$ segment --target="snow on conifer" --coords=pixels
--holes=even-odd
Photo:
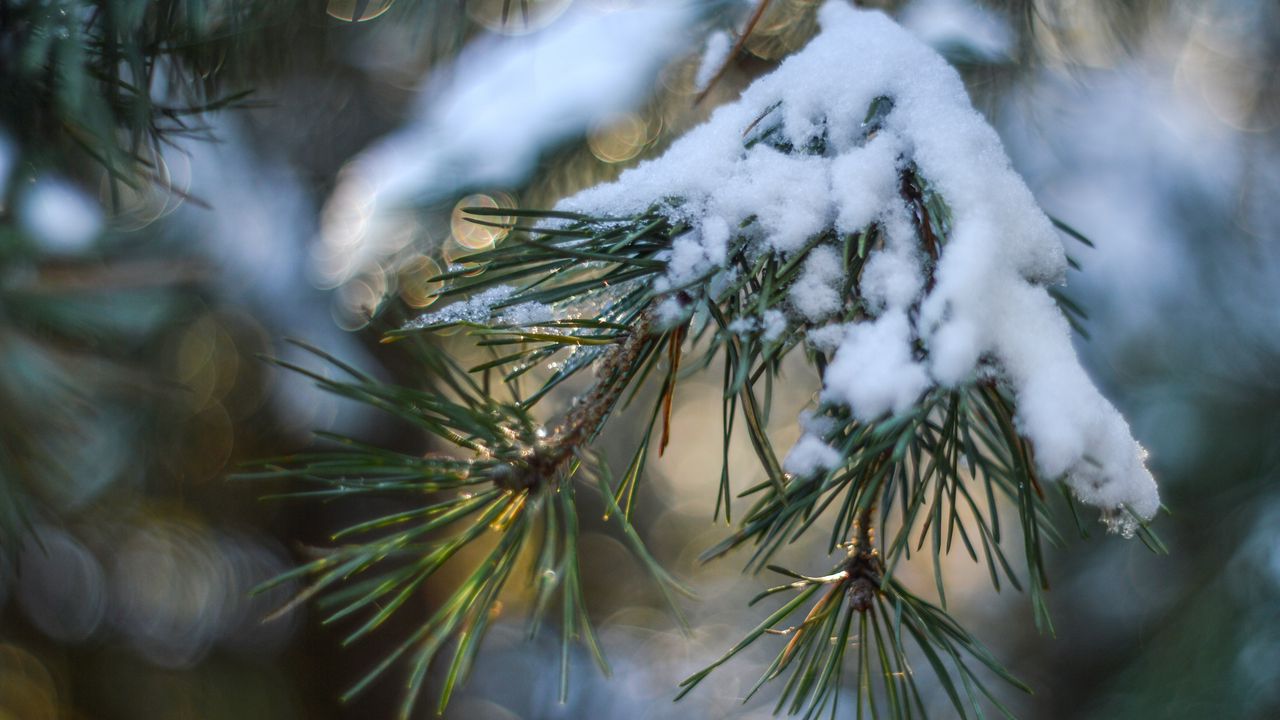
[[[1039,471],[1048,478],[1064,478],[1078,498],[1101,508],[1113,529],[1129,534],[1135,517],[1149,520],[1160,506],[1156,486],[1126,422],[1088,378],[1071,345],[1070,326],[1046,288],[1063,282],[1067,264],[1060,236],[1009,162],[997,134],[973,108],[958,74],[943,58],[879,12],[860,10],[832,1],[820,10],[821,33],[806,47],[673,144],[664,155],[624,173],[617,182],[590,189],[561,203],[560,209],[613,217],[642,212],[662,198],[673,198],[664,211],[695,228],[668,255],[668,288],[725,264],[725,228],[748,228],[757,252],[808,253],[802,274],[789,293],[788,322],[805,324],[816,343],[836,348],[824,378],[821,401],[847,406],[855,417],[868,422],[909,409],[930,386],[950,387],[987,376],[1005,382],[1015,395],[1018,431],[1032,442]],[[830,247],[805,247],[822,232],[855,233],[877,223],[885,240],[869,257],[857,284],[869,316],[859,323],[822,324],[836,303],[831,294],[844,286],[840,254]],[[946,203],[952,217],[936,265],[930,265],[912,224],[911,210],[900,193],[899,174],[910,165]],[[787,468],[811,471],[839,460],[809,431],[788,458]],[[874,132],[867,132],[868,109],[888,98]],[[744,136],[761,133],[767,123],[772,142],[744,142]]]

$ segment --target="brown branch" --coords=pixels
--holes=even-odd
[[[527,458],[519,469],[511,468],[505,472],[496,473],[493,478],[496,485],[510,491],[524,491],[544,486],[548,479],[553,478],[594,436],[625,389],[626,383],[618,382],[618,373],[635,362],[644,347],[654,336],[650,314],[644,313],[617,344],[610,346],[602,357],[596,380],[586,393],[578,398],[561,423],[548,439],[533,446]]]
[[[878,503],[872,502],[858,514],[854,527],[854,539],[844,566],[849,578],[847,592],[851,606],[860,612],[866,612],[872,607],[883,577],[884,565],[875,546],[875,532],[870,519]]]
[[[612,346],[605,352],[597,376],[597,380],[586,394],[580,398],[554,435],[553,443],[560,447],[565,459],[595,434],[625,388],[625,383],[615,382],[617,373],[633,363],[653,334],[650,315],[646,312],[640,316],[635,327],[630,329],[620,343]]]
[[[688,324],[677,327],[668,344],[670,369],[669,378],[663,389],[663,428],[659,448],[659,457],[663,455],[670,439],[671,416],[677,375],[682,354],[681,347],[688,330]]]

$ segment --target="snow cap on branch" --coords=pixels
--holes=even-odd
[[[1126,423],[1087,377],[1071,345],[1070,326],[1045,286],[1063,281],[1067,265],[1060,236],[1010,164],[997,134],[973,108],[958,74],[944,59],[882,14],[831,1],[820,10],[821,33],[805,48],[672,145],[664,155],[624,173],[617,182],[588,190],[561,203],[560,209],[619,216],[643,211],[660,198],[680,198],[667,212],[696,229],[681,242],[714,242],[716,247],[682,248],[670,257],[669,276],[682,279],[694,271],[684,261],[702,264],[724,256],[723,228],[743,228],[759,249],[786,256],[807,251],[806,267],[791,293],[792,322],[826,320],[833,306],[827,292],[845,286],[839,252],[810,243],[824,232],[852,233],[878,224],[885,242],[871,251],[858,285],[871,318],[845,325],[824,379],[823,402],[846,405],[860,420],[873,421],[911,408],[930,386],[950,387],[992,374],[1008,384],[1016,398],[1018,431],[1033,443],[1038,470],[1048,478],[1064,477],[1079,499],[1102,508],[1122,532],[1133,530],[1124,507],[1141,519],[1150,519],[1159,507],[1157,489]],[[900,187],[901,173],[910,167],[950,208],[950,225],[928,285],[929,266]],[[832,459],[809,442],[794,465],[822,467]],[[745,142],[766,116],[779,119],[772,142]],[[873,130],[863,120],[880,97],[892,102]],[[823,342],[831,344],[832,325],[825,325]]]

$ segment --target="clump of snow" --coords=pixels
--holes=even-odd
[[[822,395],[824,401],[835,402],[849,406],[858,418],[870,422],[890,413],[901,413],[913,406],[931,383],[924,365],[913,360],[911,352],[912,330],[905,311],[893,310],[872,321],[852,324],[840,344],[825,375],[826,382]]]
[[[844,459],[837,450],[820,439],[836,429],[836,424],[831,418],[808,411],[801,411],[799,419],[799,423],[804,433],[788,453],[783,463],[783,469],[790,474],[803,477],[815,475],[818,471],[832,469],[840,466]]]
[[[665,155],[623,173],[617,182],[590,189],[561,203],[561,209],[615,217],[642,212],[660,198],[679,198],[665,212],[692,227],[667,257],[669,282],[706,275],[706,264],[719,262],[724,228],[739,228],[752,243],[747,253],[771,252],[785,258],[802,251],[810,253],[789,298],[797,319],[816,323],[853,300],[825,292],[845,285],[840,252],[811,242],[823,232],[853,233],[876,223],[883,241],[870,251],[858,287],[870,318],[810,333],[810,341],[836,348],[824,379],[823,402],[847,405],[854,416],[869,422],[911,408],[931,386],[953,386],[995,373],[1015,394],[1018,430],[1033,443],[1040,471],[1048,478],[1064,477],[1076,495],[1114,517],[1130,511],[1145,520],[1160,507],[1156,487],[1125,421],[1092,384],[1075,356],[1068,324],[1045,287],[1064,279],[1067,264],[1060,237],[1008,160],[997,134],[973,108],[958,74],[944,59],[882,14],[831,1],[819,12],[823,30],[809,45],[676,142]],[[913,226],[914,211],[900,190],[900,172],[910,166],[950,207],[949,231],[935,264],[926,259]],[[807,432],[792,466],[811,469],[830,459],[813,444],[821,435]],[[889,98],[887,110],[869,126],[863,121],[878,98]]]
[[[804,318],[817,323],[841,309],[840,284],[845,277],[840,256],[836,249],[827,244],[813,249],[806,257],[803,268],[799,277],[789,290],[789,296],[792,305]]]
[[[819,470],[832,470],[843,464],[845,460],[836,449],[820,439],[836,429],[836,421],[825,415],[818,415],[808,409],[800,412],[800,427],[804,432],[782,462],[782,469],[792,474],[801,477],[817,474]]]
[[[773,309],[764,311],[759,317],[751,316],[745,316],[736,318],[731,321],[727,328],[730,332],[743,336],[757,333],[766,342],[773,342],[780,338],[787,328],[788,324],[786,316],[783,312]]]
[[[783,467],[786,472],[799,476],[810,476],[821,470],[837,467],[842,463],[842,458],[839,452],[813,435],[806,434],[800,438],[790,450],[783,463]]]
[[[20,216],[23,227],[46,251],[61,254],[75,253],[85,250],[101,231],[103,224],[103,211],[96,202],[76,186],[62,179],[51,177],[43,177],[23,193],[20,203]]]
[[[732,48],[732,41],[728,33],[722,30],[713,33],[707,38],[703,53],[695,77],[694,85],[698,92],[705,91],[716,74],[725,63]]]
[[[501,324],[525,327],[549,322],[555,319],[555,315],[551,307],[543,303],[535,302],[525,302],[505,309],[501,314],[498,319]]]
[[[868,259],[861,273],[860,281],[863,297],[871,308],[877,312],[885,308],[903,308],[909,306],[921,293],[924,283],[921,252],[915,233],[906,209],[900,201],[894,201],[877,217],[886,237],[886,246],[882,251],[873,253]]]
[[[806,340],[811,347],[819,352],[828,353],[834,352],[840,345],[849,330],[849,326],[842,324],[831,324],[809,330],[806,334]]]
[[[497,307],[515,293],[515,287],[503,285],[489,288],[470,297],[466,300],[454,303],[434,312],[426,313],[405,324],[404,329],[418,329],[438,325],[462,323],[527,327],[549,323],[558,317],[551,306],[537,302],[525,302],[502,308]]]
[[[439,310],[421,315],[405,325],[405,329],[415,329],[444,324],[461,323],[491,323],[495,306],[510,297],[515,291],[514,287],[506,285],[499,285],[484,290],[463,301],[456,302]],[[516,310],[523,306],[517,306],[512,310]]]
[[[659,328],[668,329],[675,327],[689,318],[688,308],[678,297],[671,296],[662,301],[656,309],[656,322]]]
[[[658,279],[659,291],[682,287],[695,281],[715,265],[724,262],[723,245],[712,238],[715,233],[714,227],[723,223],[711,222],[712,227],[703,230],[702,237],[687,233],[674,239],[670,250],[659,255],[660,259],[666,261],[670,270],[666,277]],[[716,247],[720,248],[719,263],[713,264],[712,258],[716,253]],[[725,227],[725,238],[727,241],[727,227]]]
[[[770,309],[764,312],[762,318],[763,331],[762,332],[762,338],[767,342],[772,342],[780,338],[787,328],[787,323],[786,316],[779,310]]]
[[[882,210],[897,197],[898,164],[904,150],[897,136],[881,132],[868,141],[861,151],[841,154],[832,161],[831,172],[832,192],[844,199],[837,209],[836,227],[843,232],[856,232],[875,220]]]

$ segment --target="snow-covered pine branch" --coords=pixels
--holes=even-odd
[[[1071,346],[1071,305],[1053,294],[1069,264],[1060,236],[1008,162],[997,135],[972,107],[956,71],[885,16],[831,1],[820,12],[822,31],[811,43],[656,158],[563,202],[554,210],[472,208],[471,220],[508,229],[504,242],[466,256],[436,279],[455,302],[410,322],[392,336],[463,326],[492,355],[465,371],[443,348],[421,344],[428,391],[383,385],[349,370],[352,381],[316,380],[336,392],[392,412],[436,436],[446,454],[309,456],[284,472],[333,485],[332,493],[397,491],[432,498],[426,508],[360,523],[342,534],[355,536],[391,525],[406,529],[343,547],[340,559],[313,562],[314,593],[359,572],[369,589],[342,595],[333,618],[381,606],[353,637],[370,632],[462,547],[497,531],[495,550],[414,635],[352,690],[357,692],[412,649],[407,715],[436,653],[455,648],[439,708],[470,669],[488,611],[526,545],[539,545],[534,625],[556,596],[563,605],[562,658],[575,634],[597,653],[578,578],[576,487],[590,481],[669,601],[681,586],[650,557],[629,521],[648,457],[670,441],[672,399],[687,373],[723,362],[724,467],[716,500],[728,519],[732,499],[728,463],[735,422],[742,422],[767,479],[741,492],[753,502],[730,535],[702,557],[751,546],[749,566],[789,578],[756,598],[787,592],[792,597],[717,661],[683,681],[681,696],[767,632],[790,636],[755,687],[789,672],[778,706],[818,714],[838,696],[846,652],[857,652],[865,670],[876,647],[879,689],[865,676],[854,689],[859,705],[887,704],[894,718],[925,714],[906,645],[918,647],[962,718],[984,701],[1000,705],[971,664],[1026,689],[948,614],[941,557],[957,536],[973,560],[985,559],[993,583],[1023,587],[1002,543],[997,497],[1014,507],[1037,624],[1048,626],[1042,542],[1053,539],[1042,478],[1066,478],[1063,493],[1097,505],[1110,528],[1156,545],[1144,524],[1160,506],[1154,483],[1125,422],[1088,379]],[[783,357],[802,349],[822,376],[818,407],[799,418],[804,434],[782,461],[765,429]],[[624,473],[590,448],[597,434],[631,401],[651,402]],[[769,564],[780,548],[805,536],[822,517],[835,567],[801,573]],[[931,539],[937,606],[897,579],[896,564]],[[446,527],[450,538],[408,575],[385,563],[419,535]],[[537,413],[555,389],[574,376],[591,376],[574,401]],[[658,388],[652,401],[638,392],[648,379]],[[567,697],[567,666],[562,666],[561,697]],[[390,473],[396,484],[369,482]]]
[[[633,216],[666,197],[665,213],[695,229],[675,239],[659,289],[679,287],[710,270],[719,269],[707,292],[728,285],[737,271],[726,261],[732,234],[748,233],[754,252],[807,253],[802,274],[790,290],[788,321],[805,325],[814,344],[836,350],[823,378],[822,403],[843,405],[865,422],[908,410],[927,389],[988,377],[1007,383],[1016,397],[1018,431],[1032,442],[1041,475],[1065,479],[1078,498],[1102,509],[1109,527],[1128,535],[1160,507],[1156,486],[1126,422],[1090,381],[1072,349],[1069,323],[1046,288],[1063,282],[1068,262],[1057,230],[1012,168],[995,132],[973,108],[957,71],[881,13],[832,2],[820,10],[821,32],[809,45],[679,140],[663,156],[624,173],[615,183],[590,189],[561,203],[559,209],[604,216]],[[835,242],[810,248],[810,241],[833,229],[839,237],[863,232],[878,225],[884,245],[872,250],[855,284],[867,316],[858,322],[830,324],[849,282]],[[950,209],[949,230],[935,259],[917,240],[918,211],[900,191],[902,172],[910,166]],[[788,469],[810,471],[841,461],[819,438],[805,436],[787,458]],[[675,300],[666,301],[667,322],[683,321]],[[878,100],[884,111],[867,118]]]

